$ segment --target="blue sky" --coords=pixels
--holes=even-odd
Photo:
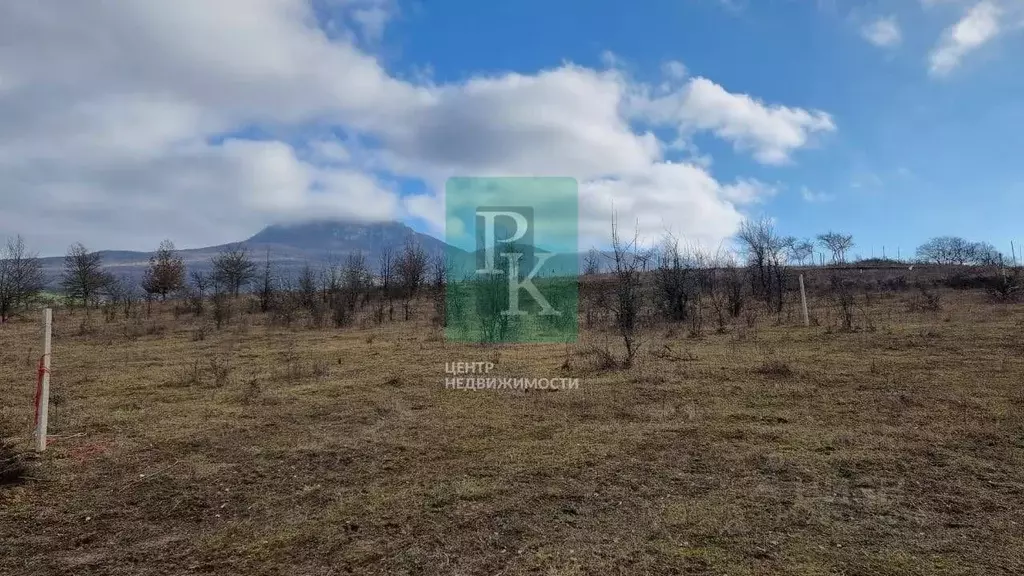
[[[447,0],[180,0],[170,3],[115,0],[92,6],[72,0],[5,4],[0,10],[0,31],[8,58],[0,58],[0,179],[5,209],[0,215],[0,237],[20,233],[42,254],[60,254],[75,240],[95,249],[152,249],[165,237],[186,248],[238,241],[270,224],[322,218],[405,221],[428,233],[443,236],[443,184],[449,176],[571,176],[580,180],[580,244],[603,242],[613,213],[651,237],[665,231],[711,246],[728,241],[744,217],[771,216],[782,232],[806,238],[831,229],[854,234],[861,256],[910,252],[927,238],[947,233],[990,242],[1008,252],[1010,240],[1024,241],[1024,171],[1020,159],[1024,146],[1024,4],[1016,0],[899,0],[868,2],[833,0],[653,0],[629,4],[601,0],[478,2]]]
[[[825,110],[832,115],[838,129],[811,149],[798,154],[791,166],[763,166],[711,137],[697,137],[698,147],[713,156],[716,177],[750,176],[782,186],[780,192],[763,203],[759,211],[776,218],[783,232],[807,237],[831,228],[854,233],[863,256],[910,250],[930,235],[953,234],[991,241],[1008,252],[1010,241],[1024,239],[1024,36],[1010,34],[968,56],[954,72],[939,78],[929,73],[928,57],[945,30],[961,17],[970,4],[929,7],[916,1],[821,4],[794,1],[738,2],[731,6],[713,0],[684,2],[664,0],[625,4],[608,0],[551,3],[538,0],[505,3],[447,1],[409,6],[388,30],[382,51],[395,70],[409,73],[429,66],[438,81],[459,81],[479,74],[515,71],[527,74],[568,61],[591,67],[601,67],[606,51],[615,54],[638,77],[655,78],[666,61],[682,61],[693,75],[708,76],[732,91],[755,95],[765,101]],[[863,28],[879,18],[894,16],[900,24],[901,42],[893,47],[878,47],[865,39]]]

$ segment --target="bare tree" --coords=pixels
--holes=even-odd
[[[224,247],[218,255],[213,258],[212,262],[213,268],[212,277],[215,283],[232,296],[237,297],[242,289],[257,277],[257,266],[250,257],[247,247],[241,244],[232,244]]]
[[[65,258],[61,281],[62,287],[69,298],[81,300],[87,311],[104,289],[114,278],[102,268],[102,255],[97,252],[89,252],[80,242],[70,246]]]
[[[169,240],[163,240],[156,251],[150,258],[148,266],[144,273],[142,287],[147,294],[160,296],[162,300],[166,300],[167,294],[181,289],[185,283],[185,265],[183,260],[176,252],[173,242]]]
[[[326,264],[321,268],[320,275],[320,282],[321,298],[324,303],[330,304],[335,297],[339,294],[342,288],[342,272],[339,266],[337,258],[333,255],[329,255]]]
[[[591,248],[584,257],[582,274],[585,276],[594,276],[599,274],[601,269],[600,254],[596,249]]]
[[[121,278],[111,278],[110,282],[105,286],[103,291],[107,297],[106,301],[103,307],[106,321],[111,323],[115,318],[120,310],[123,314],[124,318],[130,318],[134,312],[139,301],[138,286],[124,277]],[[152,294],[150,291],[146,294]]]
[[[620,237],[617,221],[613,218],[612,227],[612,270],[614,281],[614,295],[610,304],[614,315],[616,328],[625,346],[625,357],[618,363],[623,367],[630,367],[643,343],[642,337],[641,302],[642,298],[641,274],[644,266],[651,256],[651,251],[641,248],[638,229],[631,240],[625,241]]]
[[[190,274],[191,285],[188,294],[193,313],[198,316],[203,314],[206,294],[209,287],[210,281],[206,275],[199,271],[193,270]]]
[[[428,262],[428,256],[422,247],[411,238],[405,245],[403,250],[399,255],[396,262],[395,269],[397,283],[403,299],[404,319],[409,321],[410,315],[410,304],[423,284],[426,274]]]
[[[790,246],[789,251],[789,256],[791,260],[796,262],[800,265],[803,266],[808,258],[812,257],[814,252],[814,244],[808,239],[802,239],[798,240],[794,240]]]
[[[393,297],[395,264],[393,252],[390,247],[383,247],[378,254],[378,296],[375,314],[378,323],[382,323],[385,315],[385,304],[387,304],[388,318],[393,321],[394,317]]]
[[[790,237],[782,237],[776,231],[771,219],[764,218],[756,221],[748,220],[741,223],[738,237],[747,256],[751,271],[751,283],[754,294],[762,299],[769,308],[781,311],[784,287],[786,255],[794,239]]]
[[[835,264],[845,264],[847,252],[855,245],[853,241],[854,236],[830,231],[816,237],[822,247],[828,250],[832,253],[832,262]]]
[[[317,295],[317,281],[316,274],[311,266],[307,261],[304,265],[297,279],[297,294],[300,306],[307,310],[311,310],[318,300]]]
[[[37,296],[44,286],[41,264],[36,254],[28,252],[22,236],[18,235],[13,238],[8,238],[4,249],[0,256],[0,322],[6,322],[17,307],[24,305]]]
[[[715,313],[719,332],[725,332],[727,319],[738,317],[744,305],[745,287],[747,283],[744,277],[744,268],[738,266],[734,257],[731,253],[720,250],[709,262],[709,279],[707,291],[712,309]]]
[[[264,313],[268,312],[272,306],[276,290],[276,280],[270,258],[270,253],[268,248],[266,255],[264,264],[260,279],[258,291],[259,303],[260,311]]]
[[[448,259],[444,253],[439,253],[430,261],[430,275],[431,295],[434,301],[435,315],[435,321],[442,326],[447,326],[447,295],[446,290],[447,280],[452,267]]]
[[[992,244],[985,242],[972,242],[968,250],[970,263],[982,266],[1004,266],[1007,260],[1006,256],[997,249]]]
[[[370,285],[370,274],[365,255],[359,250],[348,255],[343,275],[343,290],[345,294],[345,304],[350,312],[354,312],[361,299],[365,299],[365,295]]]
[[[963,265],[967,264],[986,265],[1000,265],[1006,259],[994,246],[985,242],[971,242],[963,238],[954,236],[939,236],[931,239],[917,248],[916,254],[919,261],[943,265]]]
[[[693,290],[692,281],[693,263],[689,254],[684,254],[680,249],[678,239],[670,234],[666,234],[663,240],[662,247],[656,254],[657,264],[654,274],[655,278],[654,283],[659,307],[669,320],[675,322],[682,322],[686,320],[689,309],[689,303]]]

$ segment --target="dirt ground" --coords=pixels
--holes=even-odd
[[[241,314],[222,330],[161,307],[149,318],[105,322],[101,314],[55,312],[50,448],[31,463],[24,481],[0,486],[0,574],[475,574],[606,575],[619,574],[842,575],[1024,574],[1024,306],[993,304],[980,293],[947,291],[939,311],[910,312],[910,293],[879,294],[858,313],[857,331],[838,331],[816,303],[817,325],[805,328],[790,316],[746,316],[720,334],[711,327],[695,338],[684,326],[652,328],[636,365],[627,370],[601,368],[587,351],[615,336],[591,330],[576,344],[489,346],[445,343],[425,308],[415,320],[337,330],[269,327],[261,316]],[[40,353],[39,321],[30,318],[0,327],[0,409],[17,446],[28,449],[36,363]],[[446,362],[494,362],[494,375],[579,378],[575,390],[457,390],[445,388]]]

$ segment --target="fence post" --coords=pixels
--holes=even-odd
[[[40,359],[37,378],[37,385],[35,406],[36,416],[35,442],[37,451],[45,451],[47,442],[47,434],[50,370],[51,344],[52,312],[51,308],[44,308],[43,313],[43,355]]]
[[[799,283],[801,295],[802,309],[803,317],[803,321],[805,326],[810,326],[809,316],[806,295],[803,274],[799,274]]]

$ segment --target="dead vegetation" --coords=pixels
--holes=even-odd
[[[388,294],[377,292],[346,306],[345,326],[316,321],[312,303],[298,303],[285,323],[273,301],[261,312],[258,297],[223,295],[219,328],[215,302],[206,301],[201,315],[173,313],[174,307],[196,301],[156,303],[107,320],[77,311],[56,312],[50,447],[36,463],[17,455],[14,482],[0,483],[0,573],[77,574],[751,574],[1024,574],[1024,477],[1023,309],[993,299],[985,288],[959,290],[925,285],[941,306],[933,308],[920,288],[897,290],[875,278],[854,277],[837,296],[828,277],[806,273],[815,325],[802,327],[789,287],[779,298],[769,259],[764,282],[736,265],[715,269],[714,291],[688,295],[684,318],[659,319],[641,308],[657,305],[652,284],[632,283],[628,292],[584,286],[588,298],[613,308],[591,310],[592,325],[575,345],[455,344],[438,337],[436,301],[396,287],[399,313],[392,315]],[[12,423],[1,458],[25,453],[30,425],[38,326],[22,317],[0,329],[0,415]],[[491,361],[500,376],[580,378],[580,389],[547,393],[445,389],[445,362]],[[698,330],[691,319],[697,312],[712,320],[713,330]],[[707,286],[688,270],[684,287]],[[635,324],[623,326],[632,301]]]

